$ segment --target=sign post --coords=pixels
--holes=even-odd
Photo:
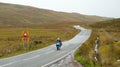
[[[23,44],[23,48],[25,48],[25,49],[29,47],[28,43],[29,41],[29,32],[27,31],[22,31],[22,38]]]

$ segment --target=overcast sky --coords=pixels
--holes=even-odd
[[[32,6],[40,8],[49,9],[57,11],[71,12],[75,12],[83,14],[92,15],[104,16],[109,17],[113,17],[120,18],[120,0],[0,0],[0,2],[10,3],[19,4]]]

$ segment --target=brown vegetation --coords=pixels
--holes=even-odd
[[[34,7],[26,6],[11,4],[0,3],[0,26],[1,24],[4,25],[9,26],[13,25],[14,26],[18,25],[18,26],[22,25],[20,26],[31,24],[47,23],[51,23],[64,22],[85,22],[83,23],[88,22],[96,22],[110,19],[108,18],[95,16],[81,15],[83,14],[73,13],[58,12],[54,11],[45,9],[39,9]]]
[[[86,67],[95,67],[93,66],[94,64],[94,48],[95,44],[94,42],[97,35],[99,35],[99,42],[98,57],[98,64],[94,66],[97,67],[119,67],[120,65],[120,61],[117,60],[120,60],[120,36],[119,32],[120,34],[120,19],[114,19],[112,20],[101,22],[100,22],[90,25],[92,27],[93,31],[93,32],[89,40],[82,45],[79,49],[79,50],[76,51],[76,55],[75,55],[77,60],[81,63]]]
[[[56,23],[54,24],[42,24],[29,26],[21,27],[17,27],[13,28],[15,27],[7,28],[9,27],[3,28],[1,28],[0,31],[1,32],[0,35],[0,58],[3,57],[7,57],[23,53],[37,49],[38,49],[51,45],[51,44],[55,43],[55,42],[58,36],[59,37],[63,40],[61,41],[63,41],[67,40],[71,38],[76,34],[79,32],[79,31],[75,29],[72,26],[76,23],[67,24],[69,23]],[[22,31],[23,31],[26,30],[30,32],[30,41],[27,43],[23,43],[21,38],[22,36]],[[77,22],[76,24],[78,24]]]

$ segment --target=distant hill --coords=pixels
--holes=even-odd
[[[0,3],[0,25],[16,25],[31,24],[44,23],[48,23],[49,21],[49,23],[64,22],[95,22],[102,21],[110,19],[105,17],[94,16],[84,15],[76,13],[72,13],[58,12],[50,10],[45,9],[41,9],[33,7],[28,6],[18,5],[12,4]]]
[[[104,21],[99,22],[92,25],[91,26],[95,28],[103,28],[111,30],[111,29],[114,30],[119,30],[120,32],[120,18],[116,19],[115,19]]]

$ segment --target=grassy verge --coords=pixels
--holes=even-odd
[[[94,54],[95,54],[94,50],[95,44],[95,40],[97,35],[97,31],[95,30],[94,29],[89,39],[76,51],[75,55],[75,59],[79,62],[85,67],[100,67],[98,63],[94,60]]]
[[[100,41],[99,45],[100,43],[99,48],[99,57],[100,61],[99,61],[101,65],[101,66],[110,67],[120,67],[120,61],[117,60],[120,60],[120,33],[119,35],[120,31],[119,28],[120,30],[120,19],[118,18],[119,19],[115,19],[107,21],[99,22],[96,24],[92,25],[92,27],[98,29],[99,32],[98,32],[100,36]]]
[[[120,58],[120,41],[117,41],[112,38],[108,36],[107,37],[106,31],[105,33],[103,29],[98,29],[100,30],[95,31],[97,30],[93,30],[91,37],[76,51],[75,55],[75,59],[79,62],[85,67],[118,67],[120,66],[120,62],[118,61]],[[99,50],[98,55],[98,61],[97,63],[94,59],[95,51],[94,53],[95,42],[94,44],[97,35],[99,35],[100,39],[99,43],[99,47],[98,52]]]
[[[119,35],[120,31],[120,19],[115,19],[113,20],[106,21],[102,22],[99,22],[95,24],[91,25],[91,26],[93,30],[92,34],[89,40],[84,43],[76,52],[75,55],[75,59],[79,61],[82,65],[83,64],[84,67],[120,67],[120,36],[119,38],[120,34]],[[99,43],[97,58],[98,56],[98,62],[95,62],[94,58],[95,52],[94,54],[95,40],[97,35],[99,35],[99,41],[98,45]]]
[[[58,36],[59,37],[60,37],[62,41],[68,40],[75,36],[79,31],[80,30],[77,30],[72,27],[74,24],[75,23],[71,24],[73,23],[67,24],[69,23],[65,23],[59,24],[61,23],[56,23],[54,24],[44,24],[28,26],[24,27],[18,27],[14,28],[14,27],[9,28],[5,27],[7,28],[1,28],[0,31],[1,32],[0,35],[0,58],[3,58],[12,56],[28,52],[34,50],[42,48],[50,45],[54,43],[55,43],[55,42]],[[24,45],[24,46],[23,48],[23,43],[21,39],[21,35],[22,31],[23,31],[26,30],[30,32],[30,41]]]

